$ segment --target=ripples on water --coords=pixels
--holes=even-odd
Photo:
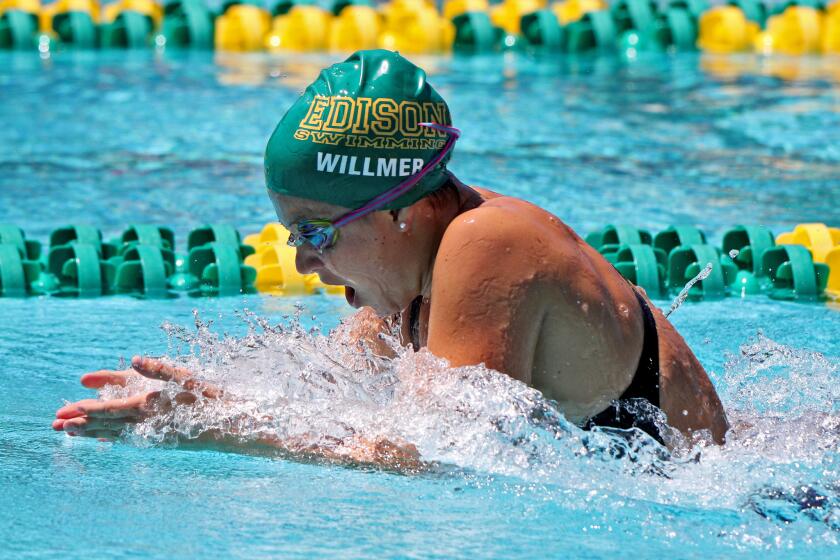
[[[562,413],[536,390],[498,372],[480,366],[452,368],[426,351],[414,352],[389,341],[398,354],[395,359],[379,358],[350,343],[346,324],[327,334],[302,328],[297,320],[276,326],[250,313],[242,314],[250,333],[240,338],[217,334],[197,317],[195,330],[167,324],[171,358],[236,397],[235,403],[206,400],[145,421],[134,429],[128,439],[142,446],[194,439],[211,429],[250,442],[269,435],[329,447],[352,436],[410,442],[417,446],[423,460],[434,464],[432,471],[448,476],[454,472],[468,477],[503,476],[539,485],[547,499],[563,499],[569,490],[590,496],[612,496],[617,505],[626,498],[705,509],[750,511],[770,521],[748,537],[784,545],[782,527],[807,524],[810,538],[827,544],[840,542],[840,453],[840,386],[837,382],[838,366],[823,355],[782,345],[759,333],[727,361],[725,377],[729,380],[721,394],[733,427],[723,448],[701,441],[692,447],[678,437],[670,454],[645,435],[603,431],[584,432],[564,419]],[[105,398],[156,386],[154,381],[143,380],[126,389],[106,389]],[[173,395],[181,389],[171,383],[164,391]],[[747,535],[732,533],[731,539],[746,540]]]

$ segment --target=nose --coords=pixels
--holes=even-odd
[[[323,263],[317,251],[307,243],[305,243],[296,248],[295,265],[299,274],[310,274],[323,265]]]

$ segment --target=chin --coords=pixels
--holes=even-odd
[[[393,305],[382,302],[372,301],[363,301],[360,306],[366,306],[372,308],[376,313],[380,317],[384,318],[399,312],[403,310],[397,308]]]
[[[345,292],[347,302],[353,307],[357,309],[364,307],[372,308],[379,317],[386,317],[402,311],[398,304],[391,302],[384,298],[380,299],[370,298],[368,295],[346,285]]]

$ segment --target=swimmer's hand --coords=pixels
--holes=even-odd
[[[193,378],[192,372],[183,368],[171,365],[157,359],[135,356],[132,360],[132,368],[120,371],[102,370],[82,375],[81,384],[88,388],[99,389],[107,385],[126,386],[132,378],[144,377],[157,380],[175,382],[185,390],[175,396],[174,402],[161,396],[161,391],[147,391],[127,398],[106,400],[86,399],[65,405],[56,412],[56,419],[52,425],[53,429],[63,431],[72,436],[83,436],[110,439],[117,438],[127,425],[139,422],[169,406],[193,404],[197,399],[196,392],[201,392],[206,398],[217,398],[222,396],[222,391],[210,385],[202,383]]]
[[[68,404],[60,408],[52,425],[55,430],[64,431],[71,436],[83,436],[109,440],[118,438],[127,425],[140,422],[154,415],[165,413],[174,406],[190,406],[198,400],[198,392],[208,399],[223,398],[229,401],[229,397],[216,387],[197,380],[189,370],[166,363],[160,360],[135,356],[132,360],[132,368],[120,371],[102,370],[82,375],[81,382],[87,388],[100,389],[107,385],[127,386],[133,378],[145,378],[176,383],[184,390],[178,393],[173,400],[161,395],[161,391],[146,391],[126,398],[105,400],[87,399]],[[403,472],[419,472],[427,469],[429,465],[421,460],[419,452],[414,445],[403,441],[393,441],[380,437],[371,439],[355,435],[341,441],[335,440],[332,445],[312,444],[309,438],[292,438],[262,437],[250,443],[231,436],[207,432],[201,441],[220,444],[241,450],[258,451],[260,447],[272,448],[291,458],[327,462],[352,466],[370,466]]]

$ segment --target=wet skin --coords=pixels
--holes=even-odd
[[[569,419],[579,423],[603,410],[629,386],[639,363],[644,333],[642,311],[631,285],[600,255],[557,217],[529,202],[458,184],[457,194],[445,204],[432,205],[427,198],[396,212],[379,212],[343,228],[336,246],[320,254],[306,244],[298,249],[296,264],[300,273],[318,273],[326,283],[348,285],[348,301],[356,307],[370,306],[356,317],[355,334],[377,346],[376,335],[384,326],[379,318],[399,312],[407,326],[409,303],[421,294],[424,298],[420,313],[420,344],[456,366],[482,363],[537,388],[559,405]],[[651,303],[658,329],[660,368],[660,404],[671,426],[690,436],[706,429],[721,444],[728,426],[723,407],[706,373],[680,334]],[[338,217],[345,209],[306,200],[270,193],[281,222],[288,226],[301,219]],[[404,343],[409,340],[404,327]]]
[[[630,284],[600,255],[555,216],[525,201],[462,185],[453,177],[456,187],[450,196],[433,201],[428,197],[395,212],[379,211],[342,228],[336,246],[319,253],[306,243],[297,250],[296,266],[301,273],[318,273],[324,283],[347,286],[347,301],[361,310],[349,321],[350,332],[384,355],[390,352],[377,335],[387,327],[382,319],[398,313],[402,318],[404,344],[408,344],[408,308],[414,299],[423,295],[419,324],[419,343],[454,366],[482,363],[537,388],[556,401],[570,420],[580,422],[604,409],[629,386],[639,362],[643,338],[642,311]],[[236,399],[193,379],[192,373],[152,359],[135,357],[130,370],[93,372],[82,377],[82,385],[96,389],[109,384],[124,386],[129,378],[137,375],[177,384],[184,390],[172,400],[162,399],[159,391],[144,392],[125,399],[76,401],[58,409],[53,428],[75,435],[114,439],[124,427],[173,406],[192,406],[199,397]],[[660,404],[671,426],[690,436],[702,430],[708,430],[715,441],[722,444],[728,425],[722,405],[705,371],[680,335],[651,303],[658,329],[660,369]],[[249,445],[271,447],[294,457],[411,470],[422,468],[416,448],[408,443],[356,437],[326,449],[294,441],[260,440]],[[288,227],[301,219],[334,218],[348,210],[337,206],[269,193],[281,222]],[[221,436],[205,434],[210,441]]]

